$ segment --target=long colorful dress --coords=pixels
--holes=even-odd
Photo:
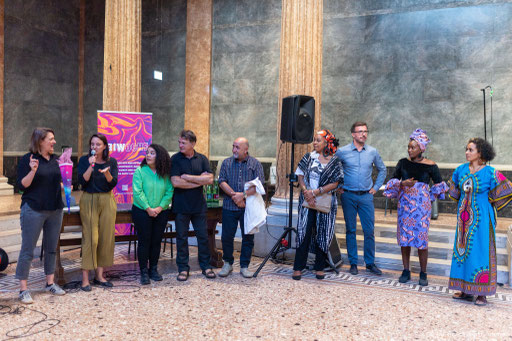
[[[428,249],[428,233],[431,215],[431,201],[433,201],[438,197],[444,200],[444,194],[449,188],[442,179],[437,165],[431,165],[413,162],[405,158],[400,160],[395,168],[394,174],[387,184],[383,194],[390,198],[398,198],[397,211],[397,242],[400,247],[415,247],[419,249]],[[405,180],[412,178],[418,181],[412,187],[401,186],[401,180]],[[428,188],[431,178],[434,184],[432,188]]]
[[[461,291],[464,293],[482,296],[494,295],[496,291],[497,277],[497,272],[495,232],[497,211],[506,206],[512,199],[512,183],[499,172],[492,167],[486,166],[473,174],[469,171],[469,164],[467,163],[458,167],[453,174],[449,192],[449,197],[458,202],[457,224],[449,283],[449,288]]]

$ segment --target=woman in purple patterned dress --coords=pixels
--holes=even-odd
[[[417,247],[421,268],[419,284],[423,286],[428,285],[426,269],[428,257],[428,232],[431,214],[431,202],[438,197],[443,199],[448,187],[442,179],[437,165],[432,161],[423,157],[423,153],[430,140],[424,130],[417,129],[411,134],[408,146],[409,158],[403,158],[398,162],[391,180],[386,185],[384,195],[390,198],[398,198],[397,211],[398,216],[397,229],[397,241],[401,248],[402,258],[404,269],[399,279],[400,284],[410,280],[411,276],[410,269],[410,259],[411,247]],[[430,188],[428,187],[431,179],[435,185]]]

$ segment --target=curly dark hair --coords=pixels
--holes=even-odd
[[[470,139],[467,144],[471,143],[475,144],[477,150],[480,154],[482,160],[486,162],[491,161],[493,160],[496,154],[494,149],[492,145],[487,141],[481,138],[477,137]]]
[[[156,144],[151,144],[147,149],[151,148],[155,150],[156,154],[155,164],[156,170],[157,175],[161,177],[161,178],[170,177],[171,164],[171,160],[169,154],[165,148],[160,145]],[[147,164],[146,158],[144,158],[141,163],[141,167],[142,166]]]

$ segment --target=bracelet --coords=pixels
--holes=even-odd
[[[319,187],[319,194],[323,194],[323,187]]]
[[[317,197],[316,196],[314,192],[314,190],[311,190],[313,197]]]

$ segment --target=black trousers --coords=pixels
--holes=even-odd
[[[306,267],[310,244],[312,237],[312,235],[315,240],[315,260],[314,269],[317,271],[321,271],[325,268],[327,255],[318,245],[315,238],[316,232],[316,210],[309,209],[307,221],[306,231],[304,239],[302,243],[296,250],[293,270],[300,271]]]
[[[189,255],[188,238],[189,224],[192,223],[196,235],[198,247],[198,258],[199,264],[202,270],[211,269],[210,260],[210,252],[208,244],[207,225],[206,213],[188,214],[176,213],[175,223],[177,236],[177,253],[176,262],[178,267],[178,271],[180,272],[189,270]]]
[[[164,210],[156,217],[150,217],[147,212],[133,205],[132,208],[132,219],[134,223],[138,238],[138,245],[137,249],[138,253],[138,260],[140,269],[144,269],[148,267],[148,259],[149,261],[149,266],[157,266],[160,254],[161,244],[164,232],[169,216],[169,210]]]

